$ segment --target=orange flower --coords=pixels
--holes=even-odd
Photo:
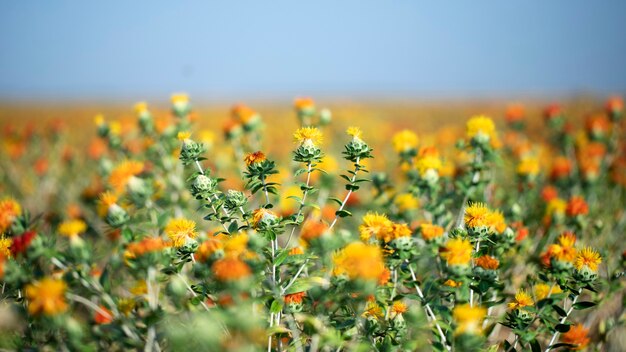
[[[303,299],[306,295],[306,292],[297,292],[299,293],[288,294],[284,296],[284,300],[285,304],[301,304],[303,300]]]
[[[168,245],[162,238],[158,237],[146,237],[141,240],[142,241],[129,243],[126,249],[124,256],[127,258],[135,258],[151,252],[156,252],[168,247]]]
[[[588,206],[586,202],[583,197],[579,196],[572,196],[567,204],[566,213],[568,216],[573,217],[580,215],[586,215],[588,212]]]
[[[118,192],[122,192],[126,185],[131,178],[138,175],[142,172],[144,168],[144,163],[137,161],[128,160],[124,161],[114,168],[109,176],[109,182],[114,189]]]
[[[610,120],[608,119],[606,115],[602,114],[593,115],[588,117],[585,122],[585,128],[589,134],[603,134],[609,131],[611,126]]]
[[[294,100],[294,107],[299,111],[312,110],[315,106],[314,100],[312,98],[308,97],[299,97]]]
[[[558,191],[555,187],[551,185],[547,185],[542,189],[541,193],[542,199],[546,202],[548,202],[558,197]]]
[[[38,315],[42,314],[51,316],[59,314],[65,311],[68,306],[64,299],[64,295],[67,287],[64,281],[50,278],[45,278],[26,286],[25,291],[25,295],[28,300],[28,310],[31,315]]]
[[[251,270],[249,266],[243,261],[235,257],[227,257],[222,259],[215,262],[212,266],[212,270],[217,280],[224,282],[235,281],[249,277],[251,274]]]
[[[10,198],[5,198],[0,201],[0,233],[4,233],[11,225],[13,222],[22,212],[21,207],[14,199]]]
[[[621,113],[624,107],[624,103],[621,97],[617,96],[612,96],[607,100],[606,107],[607,112],[612,114],[613,113]]]
[[[522,121],[524,118],[525,111],[524,110],[524,106],[520,104],[512,104],[507,107],[505,114],[506,121],[509,123],[514,123]]]
[[[101,325],[110,324],[113,320],[113,315],[111,311],[105,307],[103,306],[99,306],[100,310],[96,311],[94,318],[95,323]]]
[[[561,110],[561,106],[556,103],[552,103],[544,109],[544,117],[546,120],[550,120],[561,115],[562,111]]]
[[[420,224],[421,234],[425,241],[430,241],[434,239],[438,238],[442,236],[444,232],[444,228],[440,226],[432,224]]]
[[[572,166],[571,162],[568,158],[563,156],[558,156],[560,157],[555,158],[553,162],[552,169],[550,174],[552,179],[559,179],[569,177],[572,170]]]
[[[335,275],[347,275],[350,279],[379,280],[384,273],[386,269],[384,265],[382,252],[378,246],[367,245],[361,242],[353,242],[334,255],[333,259],[335,267],[334,270]]]
[[[444,247],[440,250],[440,254],[442,258],[446,261],[448,265],[468,265],[471,260],[471,256],[473,248],[470,242],[466,239],[455,238],[447,241]]]
[[[201,244],[198,248],[195,254],[196,259],[200,262],[206,262],[215,252],[219,250],[223,250],[223,242],[219,240],[220,235],[208,239]]]
[[[384,240],[386,242],[390,241],[392,227],[392,223],[385,214],[380,214],[372,212],[368,212],[362,219],[363,223],[359,227],[360,237],[362,241],[369,241],[370,237],[374,237],[380,240]]]
[[[570,327],[570,330],[565,333],[561,336],[561,341],[568,344],[575,345],[574,350],[581,350],[585,348],[588,344],[590,342],[590,338],[588,337],[589,329],[584,328],[584,326],[580,324],[577,324]]]
[[[397,314],[402,314],[407,312],[408,311],[408,307],[403,302],[399,301],[395,301],[392,306],[391,308],[392,312],[396,313]]]
[[[487,270],[495,270],[499,267],[499,263],[498,259],[495,258],[487,255],[483,255],[475,260],[476,267],[477,266]]]
[[[266,157],[264,153],[260,151],[256,151],[258,152],[251,153],[246,156],[244,160],[247,166],[265,161]]]
[[[258,115],[256,111],[247,106],[243,104],[236,104],[231,110],[231,115],[234,120],[239,122],[245,125],[253,121]]]
[[[320,220],[311,219],[307,219],[302,226],[300,235],[300,239],[307,243],[314,239],[319,237],[325,233],[328,229],[328,225]]]

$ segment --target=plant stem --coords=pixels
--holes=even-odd
[[[573,310],[576,303],[582,291],[582,287],[581,289],[579,289],[578,293],[573,299],[570,307],[566,313],[566,315],[560,320],[560,324],[566,323],[565,322]],[[560,333],[556,329],[545,351],[546,352],[547,352],[551,349],[550,348],[556,340]]]
[[[357,174],[360,168],[360,159],[361,158],[357,157],[355,163],[355,171],[351,179],[350,180],[350,185],[354,184],[355,180],[356,180]],[[339,212],[343,210],[349,198],[353,191],[349,190],[342,203],[338,211]],[[334,219],[329,228],[329,232],[333,228],[337,221],[338,221],[339,215],[336,215]]]

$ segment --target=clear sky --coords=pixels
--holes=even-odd
[[[287,97],[304,94],[346,97],[367,96],[465,97],[512,96],[519,94],[569,94],[583,91],[604,94],[626,92],[626,1],[400,1],[337,0],[333,1],[240,1],[34,1],[0,1],[0,99],[84,99],[101,98],[131,100],[166,97],[173,91],[186,91],[195,99],[221,99]]]

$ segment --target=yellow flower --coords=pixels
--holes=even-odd
[[[368,301],[365,310],[362,314],[362,317],[369,317],[377,319],[382,319],[384,315],[383,312],[382,308],[374,301]]]
[[[472,334],[476,335],[482,333],[482,324],[487,312],[485,308],[478,306],[473,307],[469,304],[461,304],[454,307],[453,312],[453,317],[456,324],[455,335],[464,334]]]
[[[355,139],[360,139],[362,135],[362,131],[357,127],[351,126],[346,131],[347,134],[351,136]]]
[[[458,287],[462,286],[462,282],[461,281],[457,281],[459,282],[449,279],[442,283],[446,286],[455,288]]]
[[[190,138],[191,134],[190,132],[186,131],[179,131],[177,135],[177,139],[180,141],[184,141]]]
[[[506,229],[507,226],[503,215],[500,211],[496,210],[497,211],[491,211],[487,214],[486,223],[487,221],[487,226],[494,230],[497,233],[503,233]]]
[[[303,144],[308,141],[314,145],[321,144],[323,137],[321,132],[318,128],[314,127],[303,127],[296,130],[293,136],[296,142]]]
[[[361,240],[367,242],[373,235],[378,239],[383,239],[389,237],[392,229],[392,223],[385,214],[381,214],[369,212],[362,218],[363,223],[359,227],[360,236]]]
[[[403,212],[413,210],[418,208],[419,204],[419,200],[414,196],[410,193],[402,193],[395,197],[394,202],[399,212]]]
[[[442,167],[442,161],[438,156],[434,155],[430,155],[426,154],[428,155],[423,155],[417,158],[415,166],[421,176],[424,176],[428,170],[434,170],[438,172]]]
[[[66,290],[66,285],[64,281],[50,278],[45,278],[26,286],[25,291],[25,295],[28,300],[28,310],[31,315],[38,315],[42,314],[52,316],[64,312],[68,306],[64,298],[64,294]]]
[[[529,294],[524,290],[518,290],[518,291],[515,296],[513,302],[508,303],[508,308],[511,309],[519,309],[527,306],[531,306],[535,303],[534,302]]]
[[[549,295],[561,293],[563,292],[559,286],[555,284],[551,289],[550,285],[544,283],[540,283],[536,285],[535,284],[534,289],[535,299],[539,301],[549,296]]]
[[[556,214],[560,215],[564,215],[567,207],[567,202],[564,200],[559,198],[555,198],[551,200],[550,200],[547,206],[546,211],[547,216],[551,217]]]
[[[169,238],[173,241],[173,245],[176,247],[181,247],[185,245],[187,239],[195,239],[198,235],[195,229],[196,224],[194,221],[182,218],[177,219],[173,219],[169,221],[165,228],[165,232]]]
[[[95,125],[98,126],[100,126],[104,124],[105,123],[105,119],[103,115],[101,114],[99,114],[95,116],[93,120]]]
[[[411,237],[412,232],[408,225],[404,223],[399,224],[395,223],[393,223],[391,229],[390,234],[391,235],[387,238],[382,239],[386,242],[390,242],[391,240],[403,237]]]
[[[230,236],[225,240],[224,245],[224,250],[226,255],[229,256],[238,257],[245,253],[247,249],[248,240],[249,240],[248,236],[244,231],[235,235]]]
[[[133,107],[136,114],[137,115],[142,115],[147,112],[148,112],[148,106],[147,102],[143,101],[136,103]]]
[[[479,115],[471,118],[467,123],[467,135],[470,139],[478,137],[483,138],[490,139],[495,136],[495,125],[491,119],[483,115]]]
[[[147,283],[145,280],[141,280],[136,282],[134,286],[130,288],[130,292],[134,295],[138,296],[147,294],[148,290],[147,289]]]
[[[522,159],[518,165],[516,170],[519,175],[526,176],[535,176],[539,173],[540,169],[540,165],[538,159],[533,157],[527,157]]]
[[[394,135],[392,138],[392,144],[394,149],[397,153],[401,153],[416,149],[419,141],[418,136],[413,132],[409,130],[402,130]]]
[[[471,228],[475,228],[484,226],[488,226],[488,218],[490,211],[484,203],[474,203],[466,208],[464,218],[466,226]]]
[[[245,164],[248,166],[265,161],[266,157],[264,153],[260,151],[256,151],[258,152],[251,153],[246,156],[244,160]]]
[[[252,216],[252,221],[255,227],[259,227],[260,226],[262,221],[265,220],[273,220],[277,218],[278,216],[273,212],[272,211],[265,208],[260,208],[255,210],[254,209]]]
[[[172,104],[177,105],[181,105],[186,104],[189,102],[189,98],[187,94],[183,93],[174,93],[173,95],[172,93],[171,100]]]
[[[5,257],[11,257],[11,253],[10,248],[12,244],[12,239],[10,238],[6,238],[4,235],[0,237],[0,257],[4,256]]]
[[[22,211],[21,207],[18,202],[11,198],[7,197],[0,200],[0,233],[5,232],[12,224],[15,219],[20,215]]]
[[[365,244],[361,242],[352,242],[333,256],[334,267],[334,275],[346,275],[351,279],[378,280],[385,273],[385,269],[383,259],[383,255],[379,247]]]
[[[599,264],[603,261],[599,253],[591,248],[586,247],[579,251],[574,262],[575,268],[580,271],[583,267],[587,267],[593,272],[597,271]]]
[[[472,250],[472,246],[469,240],[465,239],[455,238],[447,241],[441,253],[441,257],[446,261],[448,265],[468,265],[471,259]]]
[[[85,232],[87,228],[87,224],[81,220],[68,220],[60,224],[58,228],[58,232],[62,235],[70,238],[75,237]]]

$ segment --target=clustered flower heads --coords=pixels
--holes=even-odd
[[[579,120],[570,120],[568,106],[551,105],[544,112],[545,130],[531,130],[534,109],[514,103],[499,116],[474,115],[464,126],[441,127],[432,133],[421,126],[369,120],[369,113],[358,113],[361,128],[336,129],[329,109],[320,109],[312,98],[296,98],[291,111],[298,126],[289,134],[261,116],[275,116],[239,102],[226,112],[225,125],[199,129],[195,122],[217,120],[200,118],[185,93],[173,94],[170,108],[162,111],[143,101],[133,105],[134,119],[97,116],[94,138],[83,152],[55,123],[42,132],[9,126],[2,132],[0,198],[0,261],[1,299],[0,348],[10,350],[256,350],[279,351],[348,350],[409,351],[537,350],[611,348],[620,322],[595,313],[595,309],[614,308],[625,286],[620,279],[626,263],[621,241],[626,167],[622,120],[623,102],[617,97]],[[348,110],[335,118],[339,126],[354,122]]]

